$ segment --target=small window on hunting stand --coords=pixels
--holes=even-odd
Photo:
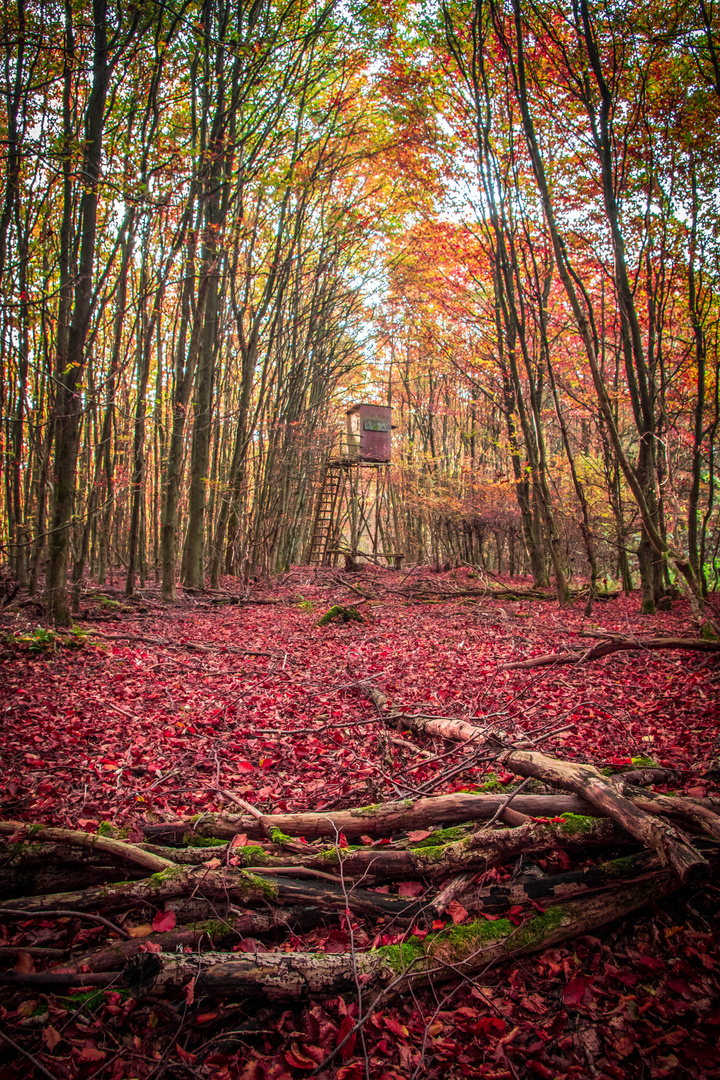
[[[329,457],[325,463],[317,490],[312,532],[306,560],[309,564],[323,566],[336,565],[340,557],[344,555],[346,570],[358,569],[358,560],[364,558],[377,563],[385,560],[396,569],[401,567],[403,556],[397,549],[397,513],[390,473],[392,426],[392,407],[361,402],[347,411],[346,435],[338,457]]]

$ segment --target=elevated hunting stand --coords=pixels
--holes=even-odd
[[[324,464],[317,490],[312,532],[305,560],[311,565],[324,566],[335,565],[342,554],[345,558],[346,569],[356,569],[359,557],[377,561],[383,558],[399,569],[404,555],[394,550],[378,550],[387,547],[391,537],[397,535],[395,524],[395,505],[390,476],[392,413],[391,407],[362,403],[348,410],[346,435],[342,442],[340,456],[329,456]],[[369,545],[370,551],[359,550],[362,542]]]

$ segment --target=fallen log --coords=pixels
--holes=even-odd
[[[475,974],[480,971],[589,932],[632,913],[678,889],[678,880],[668,871],[661,871],[649,880],[630,881],[612,889],[548,907],[543,913],[534,913],[518,926],[503,917],[489,922],[482,918],[466,925],[448,927],[435,934],[408,937],[403,943],[364,952],[334,954],[291,952],[222,953],[182,954],[144,952],[131,958],[121,971],[17,973],[0,973],[0,984],[44,988],[124,984],[135,998],[177,993],[191,983],[195,992],[219,996],[242,995],[277,1001],[301,1001],[354,992],[360,980],[366,1002],[396,995],[412,987]]]
[[[227,946],[230,941],[240,936],[232,921],[215,918],[189,924],[164,933],[152,933],[120,941],[114,941],[109,945],[81,955],[53,967],[53,973],[77,973],[81,970],[99,972],[117,970],[133,956],[142,951],[148,951],[148,946],[154,948],[161,947],[166,951],[183,951],[186,946],[197,952],[202,945],[214,949],[221,945]]]
[[[230,906],[210,918],[210,905],[206,903],[207,917],[199,921],[192,921],[167,932],[135,936],[74,957],[70,963],[60,950],[36,950],[38,955],[45,954],[61,961],[52,968],[53,973],[101,972],[115,970],[133,956],[161,946],[165,953],[181,951],[187,946],[196,952],[209,946],[211,950],[226,948],[231,941],[248,935],[263,936],[285,930],[317,925],[328,912],[319,907],[274,908],[271,912],[241,911]],[[637,854],[556,875],[531,876],[503,885],[493,885],[489,888],[473,889],[471,883],[476,875],[466,874],[454,879],[452,887],[444,889],[430,903],[432,914],[442,915],[450,899],[458,899],[469,911],[483,915],[501,915],[518,906],[546,905],[579,898],[600,890],[627,884],[629,879],[640,881],[667,876],[653,852],[643,851]],[[7,950],[14,959],[19,949]]]
[[[343,876],[347,879],[402,881],[411,878],[422,878],[432,881],[470,870],[485,870],[508,862],[523,854],[541,854],[556,847],[578,850],[622,844],[626,839],[625,834],[606,819],[585,818],[569,815],[553,824],[530,821],[520,826],[506,829],[480,830],[458,840],[432,843],[433,837],[407,850],[388,847],[351,850],[344,848],[332,848],[321,854],[294,858],[293,866],[316,869],[342,866]],[[272,873],[272,863],[254,868],[255,873]]]
[[[519,748],[531,747],[570,728],[571,724],[560,726],[556,725],[531,739],[520,738],[488,725],[483,727],[450,717],[408,713],[395,707],[384,713],[386,722],[400,730],[412,730],[422,734],[442,737],[452,741],[473,743],[479,746],[489,745],[494,749],[501,745],[513,745]],[[388,706],[388,699],[378,688],[368,683],[363,683],[362,688],[381,714]]]
[[[682,883],[704,881],[709,875],[709,864],[686,837],[661,817],[651,815],[623,795],[591,765],[570,763],[535,752],[511,750],[503,753],[500,758],[507,768],[519,775],[533,777],[582,796],[601,813],[609,817],[638,841],[656,851],[663,865],[669,864]]]
[[[554,823],[531,821],[514,828],[477,831],[458,840],[425,844],[403,849],[389,847],[354,849],[335,847],[319,854],[313,851],[306,856],[285,856],[285,864],[256,847],[236,848],[237,858],[245,860],[245,869],[175,866],[151,878],[106,884],[79,891],[8,899],[0,908],[0,918],[18,908],[29,911],[42,910],[46,905],[92,911],[97,905],[111,910],[158,902],[177,896],[200,894],[211,899],[219,896],[250,904],[267,901],[286,903],[314,903],[329,911],[347,906],[358,913],[374,915],[393,914],[409,917],[408,906],[397,899],[355,888],[353,878],[370,884],[378,880],[439,879],[470,870],[485,870],[512,860],[522,854],[540,855],[557,847],[573,851],[622,844],[626,836],[607,820],[568,815]],[[306,873],[320,877],[322,884],[294,881],[291,876]],[[328,871],[341,869],[348,886],[347,894]]]
[[[500,665],[498,671],[527,669],[545,666],[555,666],[586,663],[621,651],[642,650],[683,650],[720,653],[720,642],[701,638],[630,638],[597,632],[583,631],[580,636],[603,637],[603,642],[589,648],[575,647],[560,653],[553,653],[532,657],[522,661],[514,661]]]
[[[134,863],[154,872],[158,872],[174,865],[168,860],[127,843],[100,835],[74,830],[43,826],[14,821],[0,821],[0,834],[19,836],[18,844],[30,839],[43,840],[80,846],[93,850],[115,855],[124,861]]]
[[[385,946],[369,952],[332,954],[293,952],[260,952],[240,956],[235,953],[185,955],[146,953],[134,957],[123,970],[122,982],[135,998],[177,993],[192,982],[195,994],[260,996],[273,1001],[301,1001],[355,992],[358,982],[362,985],[366,1001],[397,994],[413,987],[474,974],[491,966],[553,946],[564,940],[587,933],[634,912],[646,905],[671,893],[678,887],[677,879],[668,872],[649,881],[635,882],[598,894],[548,908],[543,914],[535,913],[517,927],[504,918],[489,922],[481,919],[467,925],[450,927],[426,938],[410,937],[401,945]]]
[[[552,786],[571,791],[594,807],[596,813],[610,817],[642,843],[647,844],[668,860],[683,881],[693,877],[700,880],[708,876],[707,863],[686,838],[663,819],[670,813],[683,822],[716,838],[720,838],[720,816],[714,812],[714,800],[702,800],[711,804],[705,807],[697,800],[651,797],[641,789],[629,789],[626,797],[592,765],[579,765],[548,757],[537,752],[513,748],[500,753],[498,759],[518,775],[542,780]],[[483,738],[502,746],[502,733],[491,732],[459,720],[418,718],[411,725],[414,730],[442,736],[450,740],[473,741]],[[513,809],[521,810],[519,794],[513,801]]]
[[[629,783],[623,775],[613,780],[613,785],[639,809],[657,816],[666,816],[675,821],[700,833],[706,834],[720,841],[720,816],[711,809],[694,800],[678,796],[669,797],[665,795],[646,791]]]
[[[91,972],[77,973],[62,973],[56,974],[50,971],[39,973],[31,973],[21,974],[6,972],[0,972],[0,985],[31,987],[35,987],[39,990],[48,989],[82,989],[88,987],[104,987],[114,985],[122,975],[122,971],[116,971],[95,973]]]
[[[58,863],[0,870],[0,898],[24,895],[40,895],[66,890],[76,891],[103,884],[107,880],[122,876],[117,866],[103,866],[99,865],[82,867]]]
[[[632,878],[637,881],[666,876],[668,871],[664,869],[655,853],[646,848],[637,853],[554,875],[531,875],[503,884],[494,884],[489,887],[474,888],[468,883],[467,887],[457,893],[457,898],[469,911],[487,914],[501,914],[514,907],[540,904],[545,905],[560,901],[575,899],[594,891],[612,888],[613,883],[621,884]]]
[[[185,924],[172,931],[119,941],[74,957],[71,962],[65,954],[59,953],[62,963],[52,969],[55,973],[70,973],[88,970],[96,972],[116,970],[133,956],[152,947],[161,946],[165,952],[183,950],[186,946],[197,952],[220,947],[227,948],[231,942],[249,936],[256,937],[284,931],[301,932],[321,924],[328,915],[326,910],[314,905],[296,905],[291,908],[274,907],[269,911],[240,910],[229,905],[223,910],[206,902],[205,918]],[[173,910],[171,901],[165,903],[165,910]]]
[[[212,869],[201,867],[174,867],[148,879],[113,883],[80,891],[9,899],[0,906],[0,919],[12,918],[16,908],[29,912],[41,912],[49,907],[66,907],[81,911],[107,910],[114,911],[148,905],[159,906],[165,899],[198,893],[206,898],[238,901],[247,905],[272,903],[287,904],[312,904],[331,912],[342,911],[349,907],[356,913],[376,917],[389,915],[409,919],[414,918],[423,906],[416,901],[408,901],[358,888],[349,891],[324,874],[319,885],[313,881],[270,874],[266,875],[232,868]],[[296,872],[307,873],[303,868],[291,868]]]
[[[198,819],[143,825],[143,835],[153,844],[192,844],[195,837],[215,837],[229,840],[242,832],[252,839],[280,835],[335,839],[341,833],[350,841],[365,835],[386,837],[405,832],[442,824],[449,825],[470,821],[479,821],[491,819],[507,799],[507,794],[476,794],[460,792],[451,795],[405,799],[336,811],[263,815],[258,819],[249,815],[207,814]],[[531,817],[553,817],[568,813],[590,815],[597,813],[587,801],[572,795],[522,795],[513,798],[512,809]]]

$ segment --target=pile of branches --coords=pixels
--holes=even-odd
[[[7,928],[2,955],[16,969],[0,973],[1,983],[47,987],[123,987],[135,998],[186,993],[257,996],[266,1000],[305,1001],[362,989],[366,1002],[400,993],[412,986],[456,978],[587,933],[689,884],[696,888],[709,880],[720,839],[720,800],[671,797],[647,791],[622,776],[608,779],[592,766],[567,762],[531,750],[497,747],[497,758],[509,773],[532,780],[542,793],[526,793],[525,783],[501,794],[458,793],[330,812],[266,815],[253,810],[147,825],[139,841],[16,822],[3,822],[0,918]],[[352,927],[369,920],[376,928],[375,948],[328,954],[301,951],[295,935],[338,915]],[[66,942],[82,923],[96,928],[91,949],[68,950]],[[536,863],[554,854],[569,868],[559,874],[539,875]],[[264,952],[232,952],[247,937],[268,942]],[[40,947],[26,944],[38,919],[46,926]],[[532,864],[532,874],[509,872],[519,862]],[[57,920],[57,941],[48,930],[48,920]],[[446,738],[464,737],[447,729]]]
[[[270,1003],[295,1004],[353,997],[358,1007],[343,1023],[335,1048],[313,1070],[313,1075],[352,1050],[353,1040],[382,1002],[424,986],[464,978],[596,930],[690,885],[695,893],[710,885],[720,842],[720,799],[670,797],[650,789],[669,780],[667,770],[644,768],[607,778],[592,765],[574,763],[539,753],[533,744],[458,720],[414,716],[392,707],[376,686],[362,685],[386,723],[420,735],[478,745],[511,779],[501,792],[414,796],[380,804],[321,812],[264,814],[230,793],[222,794],[241,811],[150,824],[125,837],[12,821],[0,822],[0,979],[22,1015],[28,990],[56,1003],[58,994],[100,993],[113,1014],[146,1007],[169,1010],[171,1027],[198,1003],[203,1017],[216,1016],[217,1034],[190,1026],[178,1051],[181,1061],[204,1061],[223,1038],[231,1014],[234,1038],[244,1038],[249,1022],[233,1014],[253,1000],[264,1016]],[[30,1061],[37,1074],[56,1078],[57,1058],[47,1053],[62,1037],[45,1014],[22,1019],[29,1028],[24,1046],[0,1024],[0,1042]],[[339,919],[343,951],[309,951]],[[80,1054],[83,1069],[108,1056],[90,1040]],[[162,1074],[162,1058],[147,1066],[153,1078]],[[126,1049],[118,1043],[118,1065]]]

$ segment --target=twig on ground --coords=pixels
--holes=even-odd
[[[39,1074],[48,1078],[48,1080],[58,1080],[57,1075],[51,1072],[40,1063],[37,1058],[27,1051],[8,1035],[0,1028],[0,1038],[10,1045],[15,1050],[32,1063],[32,1064]]]
[[[510,805],[513,800],[525,787],[529,782],[530,778],[526,777],[517,788],[512,791],[495,813],[482,827],[484,829],[489,828],[503,813]]]
[[[36,912],[4,907],[0,907],[0,917],[26,919],[75,917],[81,920],[90,921],[103,925],[123,938],[129,939],[130,935],[127,931],[102,916],[86,912],[62,909],[37,911]]]

